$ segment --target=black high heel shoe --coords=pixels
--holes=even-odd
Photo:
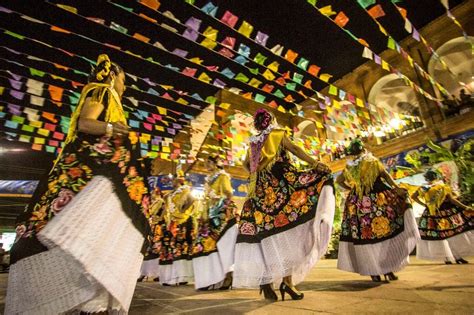
[[[270,284],[266,284],[264,285],[260,285],[260,294],[264,293],[264,295],[265,299],[275,301],[279,300],[275,292],[272,288]]]
[[[304,298],[304,293],[299,293],[299,294],[296,292],[290,287],[283,282],[282,282],[279,289],[282,296],[282,300],[284,301],[285,293],[288,293],[294,301],[295,300],[300,300]]]
[[[398,277],[392,272],[388,272],[390,273],[384,274],[384,275],[386,282],[387,280],[388,277],[388,280],[393,281],[398,280]]]
[[[456,263],[459,264],[466,264],[470,263],[462,258],[458,258],[460,259],[456,259]]]
[[[231,276],[227,276],[224,281],[222,285],[219,289],[220,290],[226,290],[230,289],[232,290],[233,277]]]
[[[381,277],[379,275],[375,275],[375,276],[372,275],[370,276],[373,282],[381,282]]]

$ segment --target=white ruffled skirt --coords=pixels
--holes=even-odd
[[[257,288],[261,285],[272,283],[279,284],[285,276],[292,276],[292,280],[296,284],[300,283],[317,262],[326,252],[330,240],[335,208],[335,200],[333,187],[327,185],[322,188],[319,198],[315,218],[288,230],[265,238],[259,243],[237,243],[236,247],[233,286],[241,288]]]
[[[355,245],[351,242],[345,242],[341,241],[339,244],[337,269],[357,273],[364,275],[382,275],[391,272],[396,272],[404,268],[409,263],[409,256],[415,247],[420,238],[418,229],[412,209],[407,209],[404,215],[404,231],[392,238],[377,243],[371,244]]]
[[[427,260],[455,261],[455,260],[460,258],[474,255],[474,232],[471,230],[451,237],[443,240],[419,240],[417,247],[417,258]]]
[[[227,229],[217,243],[217,251],[210,254],[193,258],[192,261],[194,276],[195,289],[207,287],[214,284],[217,289],[220,283],[224,281],[227,273],[233,271],[234,261],[234,257],[236,242],[238,231],[238,225],[234,224],[233,226]]]
[[[115,314],[126,314],[130,306],[143,257],[140,251],[144,241],[142,234],[136,229],[129,218],[122,210],[121,202],[114,192],[113,182],[102,176],[96,176],[86,186],[54,219],[49,222],[36,237],[50,250],[20,260],[10,268],[5,309],[5,314],[56,314],[75,311],[92,312],[108,311]]]

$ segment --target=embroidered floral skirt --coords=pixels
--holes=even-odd
[[[157,233],[162,235],[159,241],[160,242],[159,249],[159,273],[160,283],[171,284],[176,284],[182,282],[189,282],[193,280],[193,274],[191,257],[193,242],[195,235],[193,219],[191,216],[184,223],[178,224],[172,220],[168,226],[164,220],[156,229],[161,229],[161,232]]]
[[[227,273],[231,271],[234,263],[234,254],[237,231],[236,219],[235,217],[236,205],[231,199],[225,198],[221,198],[208,207],[208,219],[199,219],[198,226],[197,236],[194,241],[192,257],[195,285],[196,288],[203,288],[213,285],[217,288],[221,282],[225,279]]]
[[[421,240],[418,245],[417,252],[417,257],[421,259],[438,260],[454,260],[463,257],[474,255],[474,221],[464,210],[457,207],[449,201],[444,201],[435,215],[431,215],[428,209],[425,209],[419,221],[418,227],[421,235]]]
[[[372,191],[360,198],[353,190],[346,200],[341,227],[341,233],[338,258],[338,268],[347,271],[359,273],[363,275],[379,275],[400,270],[408,263],[408,256],[413,250],[419,237],[414,216],[411,210],[411,206],[406,198],[397,195],[395,191],[386,185],[378,178],[375,183]]]
[[[75,309],[89,312],[110,310],[127,311],[130,304],[143,256],[141,252],[150,227],[146,218],[149,201],[144,179],[140,174],[140,166],[132,156],[131,144],[121,139],[98,138],[96,142],[79,139],[68,145],[47,179],[41,182],[30,205],[20,219],[17,228],[18,237],[11,250],[12,266],[9,279],[6,309],[11,313],[26,313],[45,314],[66,312]]]
[[[318,173],[314,170],[298,170],[288,162],[276,162],[271,170],[264,170],[258,173],[256,185],[255,196],[248,199],[244,204],[240,219],[235,258],[234,281],[234,286],[239,287],[255,288],[260,285],[274,282],[279,284],[283,277],[292,275],[295,283],[302,281],[307,273],[325,252],[330,239],[335,207],[335,200],[331,175]]]

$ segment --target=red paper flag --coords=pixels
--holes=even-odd
[[[398,7],[397,8],[402,16],[406,19],[407,17],[407,10],[401,7],[396,6]]]
[[[348,23],[349,19],[345,14],[343,11],[340,11],[335,18],[334,21],[337,25],[343,28],[347,23]]]
[[[229,11],[226,11],[221,19],[222,22],[226,24],[232,28],[235,26],[238,20],[238,17],[233,14]]]
[[[366,11],[374,18],[377,19],[377,18],[385,16],[385,12],[383,10],[381,5],[379,4]]]
[[[268,105],[273,108],[278,108],[278,104],[273,100],[269,102]]]

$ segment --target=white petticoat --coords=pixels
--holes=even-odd
[[[326,251],[330,240],[335,209],[335,200],[333,186],[324,186],[319,197],[315,218],[305,223],[283,232],[267,237],[259,243],[237,243],[236,247],[233,286],[244,288],[256,288],[261,284],[275,283],[279,284],[283,277],[291,275],[295,285],[304,280],[307,274]]]
[[[460,258],[474,255],[474,231],[468,231],[463,233],[453,236],[444,240],[419,240],[417,247],[417,258],[428,260],[454,261]]]
[[[411,209],[407,209],[404,215],[404,231],[394,237],[381,242],[371,244],[355,245],[350,242],[345,242],[341,241],[339,244],[337,268],[341,270],[358,273],[362,275],[382,275],[391,272],[396,272],[404,268],[409,263],[409,255],[415,247],[420,237],[415,218]]]
[[[212,253],[209,255],[197,257],[192,259],[195,287],[196,289],[218,284],[224,280],[227,273],[233,271],[235,247],[238,230],[238,225],[235,224],[227,230],[217,243],[217,252]]]
[[[163,284],[167,284],[172,285],[178,284],[181,282],[191,282],[194,280],[193,271],[193,265],[191,260],[182,259],[174,261],[170,264],[163,265],[159,265],[159,282]]]
[[[80,193],[55,217],[43,229],[38,235],[38,239],[50,250],[20,260],[11,267],[9,276],[5,310],[5,314],[56,314],[76,310],[87,312],[95,312],[108,311],[112,313],[124,314],[128,312],[143,258],[140,252],[144,239],[142,235],[134,226],[131,221],[122,210],[121,202],[114,192],[113,184],[106,177],[98,176],[92,179]]]
[[[154,277],[154,278],[159,276],[159,272],[160,268],[159,263],[159,258],[154,258],[156,259],[144,260],[143,262],[140,271],[140,275],[143,276],[150,277]]]

